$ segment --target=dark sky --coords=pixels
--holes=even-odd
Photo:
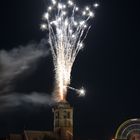
[[[91,29],[85,42],[86,46],[83,51],[81,51],[77,58],[72,71],[72,81],[71,85],[77,88],[84,86],[87,90],[87,94],[85,98],[78,98],[71,91],[68,96],[68,100],[74,108],[74,132],[76,137],[83,138],[85,137],[96,140],[108,140],[112,139],[117,128],[122,122],[130,118],[135,118],[140,117],[140,90],[139,86],[140,82],[140,54],[139,56],[140,49],[139,14],[139,4],[138,0],[101,0],[99,9],[96,12],[96,17],[94,21],[92,29]],[[46,36],[45,33],[41,32],[39,28],[41,21],[41,17],[45,9],[43,0],[1,0],[0,5],[0,49],[10,50],[19,46],[20,45],[25,45],[32,41],[38,42]],[[38,105],[31,106],[24,104],[24,105],[11,109],[0,112],[0,136],[6,135],[10,132],[20,132],[24,129],[41,130],[47,130],[52,129],[53,113],[52,115],[51,107],[47,107],[42,105],[36,106]],[[50,55],[42,59],[37,66],[36,70],[25,77],[21,77],[17,82],[15,88],[16,92],[22,92],[26,93],[34,91],[51,93],[53,86],[53,66],[51,57]],[[81,5],[85,3],[81,0],[77,2]],[[90,0],[86,0],[86,3],[91,2]]]

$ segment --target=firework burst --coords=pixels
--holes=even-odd
[[[50,44],[53,57],[53,59],[55,70],[55,85],[54,96],[57,101],[60,101],[65,100],[68,86],[69,87],[71,79],[71,73],[72,67],[78,53],[84,46],[83,42],[86,37],[89,30],[91,26],[90,27],[89,22],[95,15],[93,10],[99,6],[96,2],[93,6],[87,6],[81,10],[73,1],[69,0],[66,2],[61,3],[63,2],[60,1],[52,0],[50,7],[49,5],[45,14],[44,12],[43,18],[44,22],[41,26],[42,31],[43,30],[47,30],[49,34],[49,44]],[[85,94],[85,91],[81,89],[81,93]]]

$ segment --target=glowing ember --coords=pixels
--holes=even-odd
[[[79,91],[79,96],[85,96],[86,92],[85,89],[81,88]]]

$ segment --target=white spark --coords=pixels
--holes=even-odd
[[[77,7],[74,9],[77,11],[80,9]]]
[[[71,29],[68,31],[71,33],[74,31]]]
[[[41,27],[40,27],[42,30],[46,30],[47,29],[47,25],[45,24],[41,24]]]
[[[56,0],[52,0],[53,5],[55,5],[57,3]]]
[[[81,89],[77,89],[69,86],[67,86],[67,88],[73,91],[75,91],[78,95],[78,96],[82,97],[85,96],[86,92],[86,90],[82,87]]]
[[[44,19],[47,20],[48,20],[49,16],[49,13],[45,13],[44,15]]]
[[[54,21],[50,22],[51,26],[52,24],[57,25],[57,21]]]
[[[50,7],[49,5],[48,10],[51,11],[52,9],[51,5]]]
[[[65,5],[62,6],[64,10],[66,7],[66,5]]]
[[[54,21],[53,21],[49,23],[52,24],[50,25],[54,24]]]
[[[82,49],[84,45],[82,44],[84,43],[80,43],[79,46],[81,49]]]
[[[65,16],[67,13],[66,11],[63,11],[62,14],[63,15]]]
[[[60,18],[59,16],[58,21],[61,21],[61,17]]]
[[[57,32],[58,35],[61,35],[62,33],[62,31],[58,29]]]
[[[83,15],[86,15],[86,13],[87,12],[83,11]]]
[[[68,26],[68,20],[65,20],[65,26]]]
[[[68,2],[68,3],[71,7],[74,3],[70,0]]]
[[[77,26],[79,24],[76,22],[74,22],[74,25]]]
[[[88,11],[91,9],[87,6],[86,9]]]
[[[90,17],[94,17],[94,13],[92,12],[90,12],[89,15]]]
[[[75,38],[75,35],[72,35],[72,38]]]
[[[85,24],[85,21],[80,21],[80,24],[81,26]]]
[[[86,92],[84,88],[81,88],[79,91],[79,96],[85,96]]]
[[[96,8],[100,5],[97,3],[95,3],[94,6]]]
[[[87,28],[87,25],[84,25],[84,28]]]
[[[63,7],[64,6],[60,3],[58,3],[58,9],[62,9]]]

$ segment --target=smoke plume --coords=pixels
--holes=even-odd
[[[30,72],[34,69],[37,64],[38,60],[43,57],[47,56],[49,51],[45,49],[46,41],[44,40],[42,40],[39,44],[33,43],[26,46],[20,46],[9,51],[1,50],[0,53],[0,94],[10,92],[13,90],[14,82],[16,79],[17,78],[23,74],[25,75],[29,72]]]
[[[9,51],[3,50],[0,51],[0,111],[7,110],[5,109],[9,110],[9,108],[13,108],[21,106],[25,104],[34,106],[37,105],[52,105],[54,102],[52,98],[47,94],[43,93],[39,93],[35,92],[27,94],[28,93],[16,93],[14,90],[15,83],[19,77],[24,76],[25,76],[34,70],[35,70],[40,59],[47,56],[49,53],[49,49],[47,48],[46,50],[47,41],[44,39],[43,38],[39,44],[35,43],[31,43],[25,46],[20,46]]]
[[[54,104],[55,103],[51,96],[49,96],[49,95],[45,93],[41,93],[33,92],[34,93],[27,94],[27,93],[25,94],[14,93],[6,95],[4,95],[0,96],[0,112],[2,111],[6,112],[8,109],[8,111],[13,108],[22,107],[24,106],[25,108],[25,105],[29,107],[30,105],[30,107],[39,106],[48,106],[48,105],[50,106]]]

